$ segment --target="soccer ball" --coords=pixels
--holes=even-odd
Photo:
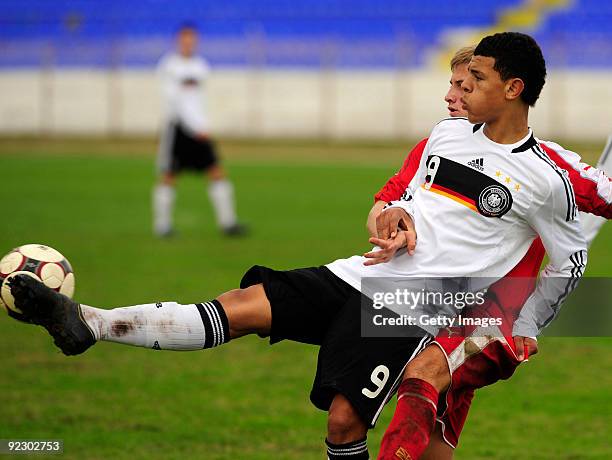
[[[37,244],[27,244],[14,249],[0,260],[0,306],[4,307],[10,316],[20,320],[25,320],[20,309],[15,306],[15,302],[8,285],[8,280],[18,274],[28,275],[42,282],[48,287],[69,297],[73,297],[75,286],[75,277],[71,266],[67,259],[58,251],[48,246]]]

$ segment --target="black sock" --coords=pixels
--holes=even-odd
[[[196,304],[205,328],[205,339],[204,348],[211,348],[221,345],[230,341],[229,324],[226,314],[220,302],[215,299],[215,300],[201,304]]]
[[[327,454],[329,460],[369,460],[369,455],[367,445],[367,438],[362,438],[364,439],[343,444],[332,444],[326,438],[325,442],[327,446]]]

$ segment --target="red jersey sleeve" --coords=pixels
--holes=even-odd
[[[405,160],[401,169],[394,176],[393,175],[374,197],[375,201],[383,201],[387,202],[399,200],[417,171],[419,165],[428,140],[426,137],[416,145],[410,152]]]
[[[575,194],[577,207],[581,211],[604,217],[608,219],[612,218],[612,181],[603,171],[582,162],[580,156],[575,153],[564,149],[556,144],[541,141],[540,145],[551,159],[560,167],[567,171]]]

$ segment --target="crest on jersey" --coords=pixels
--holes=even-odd
[[[490,217],[501,217],[509,211],[512,205],[512,197],[507,188],[501,185],[489,185],[481,191],[476,204],[479,212],[484,215]]]
[[[427,175],[421,187],[427,191],[438,194],[470,209],[474,212],[489,218],[502,217],[512,208],[513,199],[510,191],[506,185],[478,170],[461,163],[456,162],[439,155],[430,155],[426,161]],[[510,177],[505,177],[505,183],[511,184]],[[518,192],[520,185],[516,184],[514,189]],[[501,177],[502,173],[498,171],[495,176]],[[482,162],[484,166],[484,158]]]

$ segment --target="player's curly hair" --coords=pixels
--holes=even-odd
[[[524,89],[520,96],[522,100],[530,106],[534,106],[544,85],[546,76],[546,64],[541,50],[538,44],[531,36],[517,32],[503,32],[488,36],[482,39],[474,51],[474,55],[495,58],[494,69],[499,73],[502,80],[507,80],[511,78],[520,78],[524,83]]]

